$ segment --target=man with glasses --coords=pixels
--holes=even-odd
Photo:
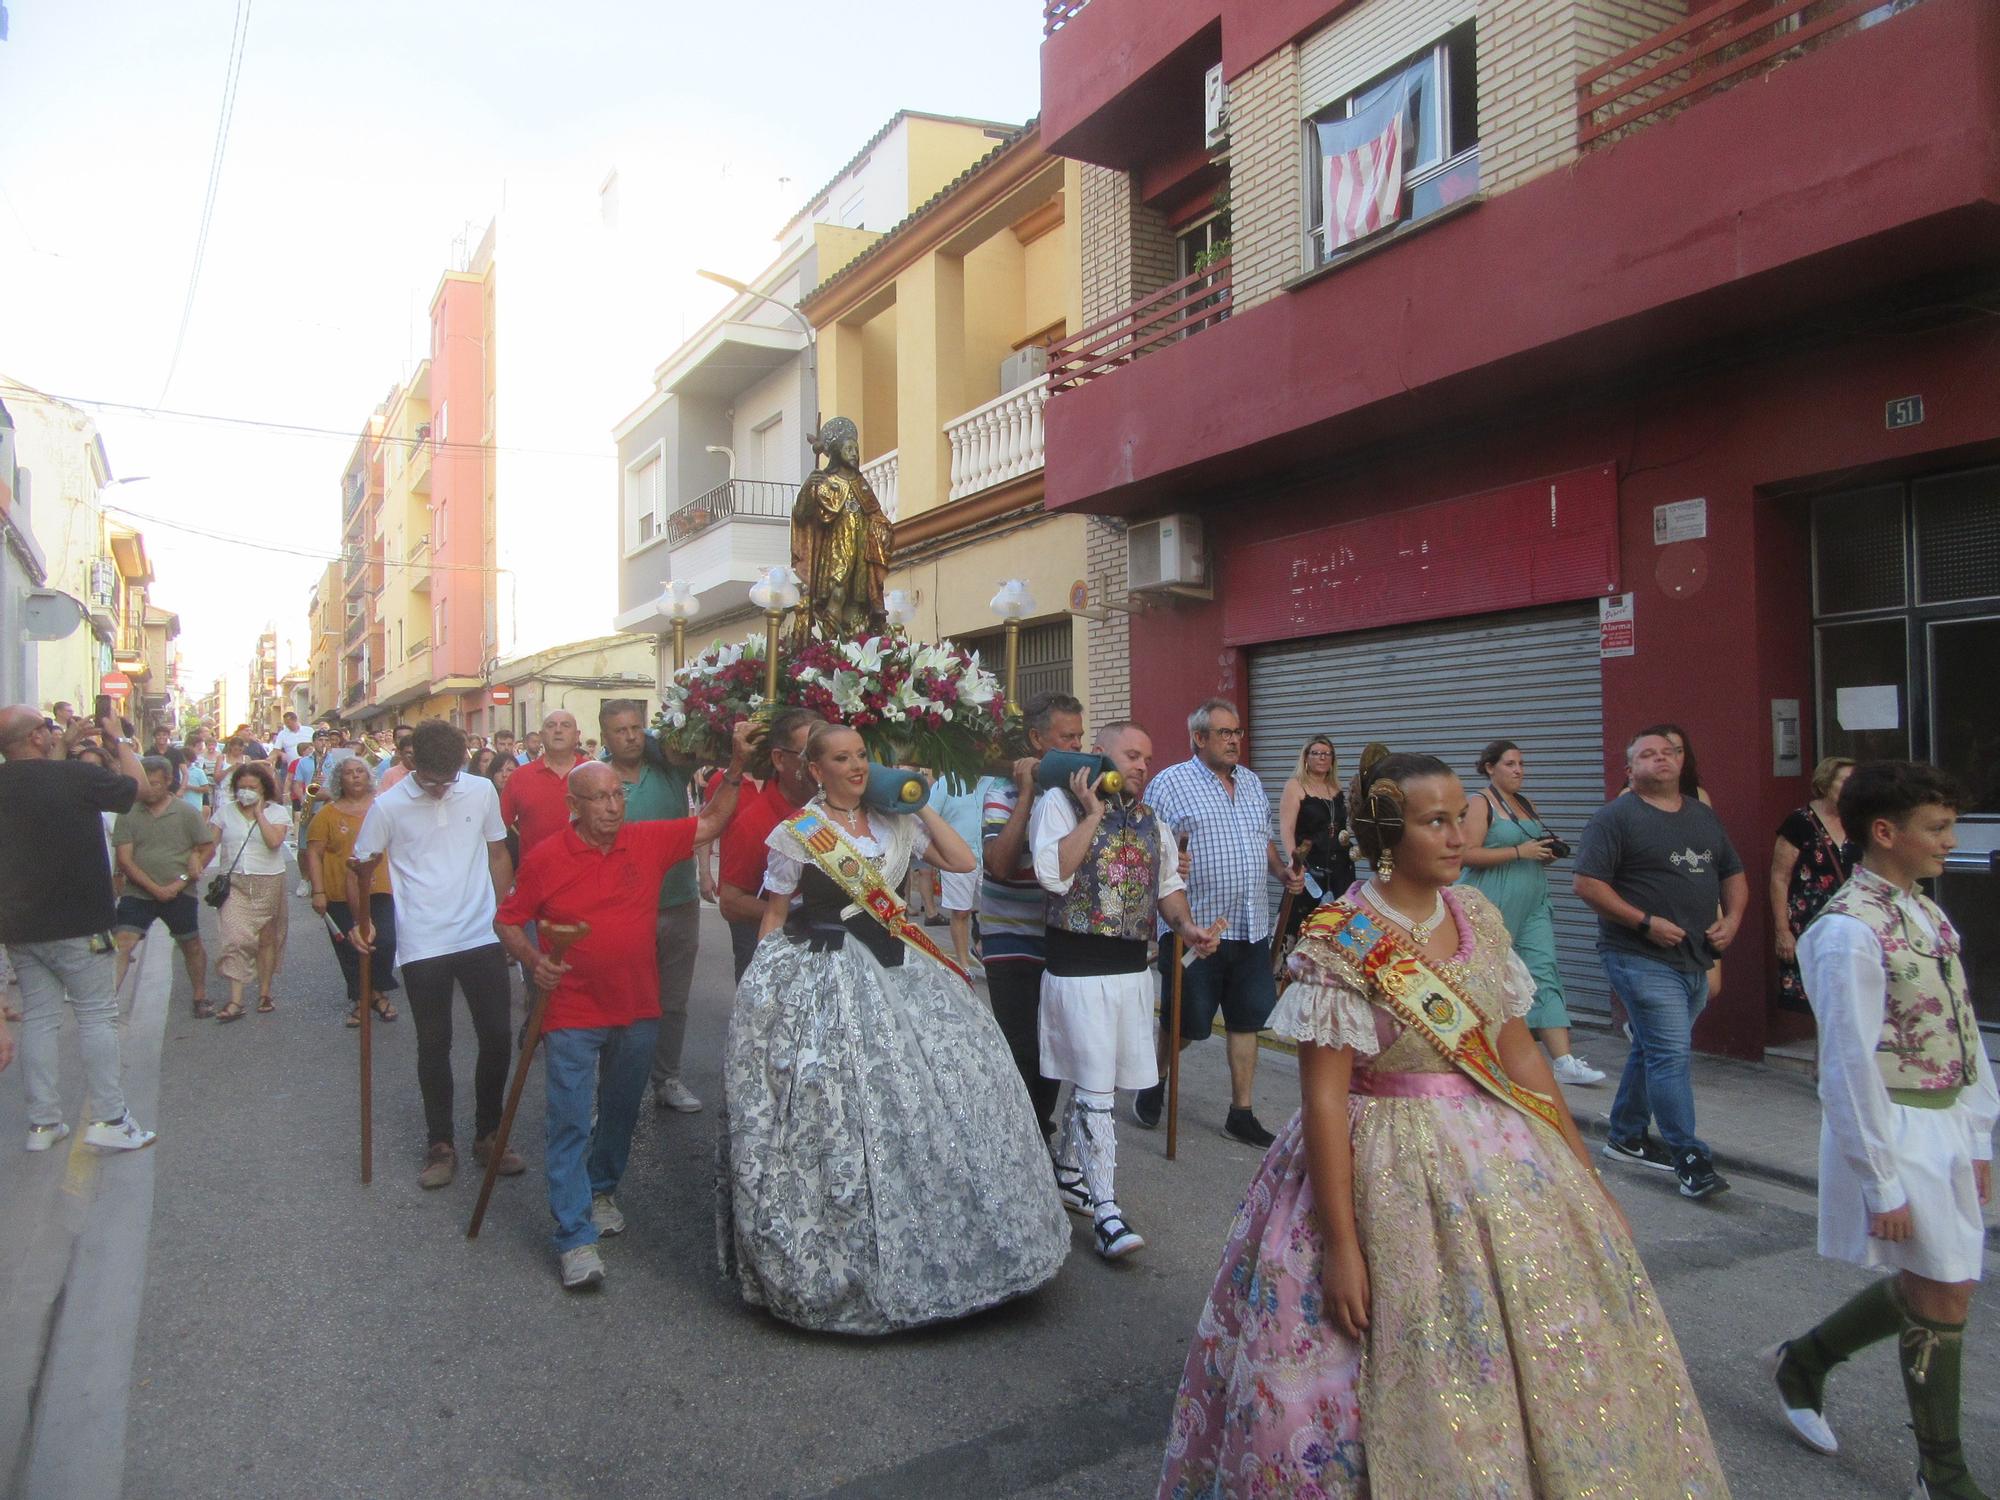
[[[1267,894],[1267,879],[1275,878],[1293,893],[1303,888],[1303,874],[1280,848],[1272,805],[1256,774],[1241,764],[1245,736],[1237,710],[1227,699],[1211,698],[1188,717],[1192,756],[1154,776],[1145,798],[1190,856],[1186,893],[1196,926],[1209,929],[1219,920],[1225,924],[1217,951],[1188,965],[1183,980],[1181,1047],[1209,1036],[1218,1011],[1224,1020],[1232,1100],[1221,1134],[1261,1150],[1275,1139],[1253,1113],[1257,1036],[1277,1003],[1270,948],[1274,917]],[[1162,983],[1160,1072],[1167,1074],[1166,995],[1174,959],[1167,923],[1159,922]],[[1157,1126],[1164,1099],[1163,1082],[1134,1096],[1134,1119],[1146,1129]]]
[[[546,1110],[545,1168],[563,1287],[575,1291],[602,1282],[605,1272],[596,1241],[622,1233],[627,1225],[614,1196],[629,1156],[632,1130],[655,1055],[661,1011],[655,948],[660,889],[670,869],[690,864],[696,843],[716,838],[735,809],[745,756],[760,731],[747,720],[735,727],[730,767],[699,818],[628,820],[629,787],[616,764],[583,761],[568,776],[566,798],[574,821],[524,856],[516,883],[498,913],[497,931],[510,956],[533,970],[537,985],[550,995],[544,1015]],[[526,933],[527,923],[589,924],[589,932],[567,950],[564,963],[552,962]]]
[[[386,854],[392,875],[400,970],[417,1035],[417,1069],[430,1145],[418,1183],[429,1190],[451,1183],[458,1167],[454,1142],[451,997],[454,984],[463,992],[479,1044],[475,1073],[475,1162],[484,1167],[498,1127],[509,1066],[511,990],[505,957],[492,925],[498,903],[511,886],[513,872],[493,783],[467,773],[464,733],[442,719],[426,719],[410,733],[408,776],[376,797],[354,842],[356,859]],[[500,1175],[522,1173],[523,1160],[510,1148],[501,1156]],[[349,910],[366,911],[368,897],[349,877]],[[369,951],[357,929],[347,939],[357,951]]]

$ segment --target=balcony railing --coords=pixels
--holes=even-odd
[[[1586,148],[1627,127],[1681,110],[1701,98],[1772,69],[1825,42],[1836,30],[1874,25],[1919,0],[1724,0],[1703,7],[1643,42],[1612,57],[1578,77],[1578,147]]]
[[[892,521],[898,516],[899,476],[899,449],[893,449],[862,465],[861,472],[880,504],[885,515]]]
[[[1064,26],[1089,4],[1089,0],[1044,0],[1044,37],[1053,34]]]
[[[1047,388],[1053,394],[1097,378],[1172,343],[1206,330],[1228,317],[1231,291],[1230,262],[1226,256],[1211,266],[1172,283],[1122,311],[1050,347]]]
[[[789,520],[796,493],[791,485],[769,481],[732,479],[685,503],[667,516],[665,531],[672,544],[681,544],[722,522],[739,517],[763,520]]]
[[[1048,398],[1048,384],[1038,380],[1008,392],[946,424],[945,431],[952,451],[948,500],[958,500],[1038,470],[1044,463],[1043,409]]]

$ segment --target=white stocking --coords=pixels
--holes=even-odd
[[[1112,1093],[1088,1091],[1079,1087],[1074,1090],[1065,1126],[1065,1149],[1074,1152],[1094,1202],[1093,1214],[1098,1223],[1120,1213],[1115,1195],[1115,1141],[1113,1119],[1115,1097]]]

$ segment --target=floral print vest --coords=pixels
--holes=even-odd
[[[1162,840],[1159,819],[1146,804],[1115,800],[1107,805],[1105,816],[1067,894],[1049,896],[1045,921],[1052,930],[1138,942],[1150,939],[1154,930]]]
[[[1883,1028],[1876,1046],[1876,1061],[1887,1088],[1934,1091],[1961,1088],[1978,1078],[1979,1035],[1958,955],[1960,939],[1940,908],[1919,893],[1910,894],[1939,934],[1935,943],[1898,908],[1896,888],[1866,869],[1858,869],[1821,909],[1820,918],[1834,913],[1859,921],[1875,935],[1881,952],[1887,990]]]

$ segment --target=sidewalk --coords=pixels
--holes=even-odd
[[[1716,1165],[1723,1172],[1758,1177],[1810,1193],[1817,1192],[1820,1127],[1820,1107],[1813,1079],[1803,1068],[1754,1063],[1696,1053],[1692,1060],[1698,1134],[1709,1143]],[[1572,1049],[1608,1075],[1603,1085],[1564,1090],[1579,1129],[1594,1142],[1606,1136],[1609,1110],[1630,1047],[1621,1031],[1578,1027],[1572,1031]],[[2000,1247],[2000,1233],[1991,1204],[1988,1210],[1988,1241]]]

